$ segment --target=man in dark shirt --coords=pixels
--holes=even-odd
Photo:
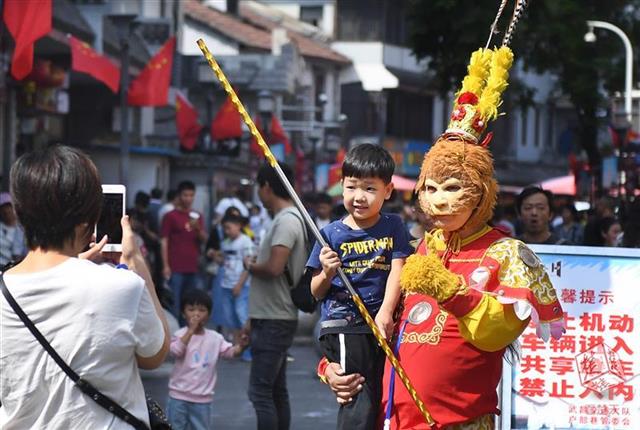
[[[523,230],[521,235],[517,239],[529,244],[559,244],[559,239],[555,234],[550,231],[550,222],[553,217],[553,195],[551,191],[545,190],[539,187],[534,186],[525,188],[518,196],[516,201],[516,205]]]

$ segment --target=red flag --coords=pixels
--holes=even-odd
[[[241,128],[242,119],[240,114],[232,103],[230,98],[228,97],[216,115],[211,124],[210,130],[211,136],[213,140],[221,140],[234,138],[238,138],[242,136],[242,126]]]
[[[176,95],[176,126],[178,133],[181,146],[188,150],[193,150],[196,145],[198,137],[203,127],[199,121],[198,113],[193,106],[182,93],[178,92]]]
[[[11,73],[15,79],[20,80],[29,74],[33,65],[33,58],[34,44],[37,40],[50,32],[52,25],[52,5],[51,0],[4,0],[3,17],[8,30],[15,40],[15,46],[12,60]]]
[[[290,154],[292,150],[290,142],[279,121],[276,116],[272,116],[270,133],[269,144],[275,144],[280,143],[284,144],[285,154]]]
[[[128,101],[129,105],[138,106],[165,106],[168,102],[168,93],[171,76],[173,55],[176,41],[175,37],[171,37],[161,48],[155,56],[148,63],[140,74],[131,84],[128,91]]]
[[[284,144],[285,154],[290,154],[292,150],[290,142],[280,123],[276,117],[272,115],[271,123],[271,127],[269,131],[269,135],[266,135],[262,129],[260,116],[254,119],[254,123],[262,135],[268,145],[272,145],[281,143]],[[251,138],[250,150],[259,157],[264,157],[264,154],[254,138]]]
[[[119,88],[120,78],[120,68],[106,57],[93,50],[89,44],[70,35],[69,39],[71,50],[72,61],[71,68],[76,71],[88,74],[103,83],[110,88],[112,92],[117,93]]]
[[[328,186],[331,186],[338,182],[342,179],[342,163],[338,163],[330,165],[329,169],[328,178]]]

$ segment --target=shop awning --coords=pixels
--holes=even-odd
[[[361,82],[365,91],[381,91],[384,89],[397,88],[399,84],[399,78],[392,73],[381,63],[356,63],[341,73],[341,83]]]
[[[548,190],[554,193],[554,194],[575,196],[576,192],[575,178],[574,175],[567,175],[565,176],[551,178],[540,183],[541,188]]]

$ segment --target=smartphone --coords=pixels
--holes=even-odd
[[[121,218],[125,215],[126,201],[126,189],[124,185],[112,184],[102,184],[103,201],[103,205],[101,214],[95,229],[96,241],[100,241],[105,234],[108,236],[108,241],[102,250],[108,252],[122,252],[122,235]]]

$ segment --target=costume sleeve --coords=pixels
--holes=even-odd
[[[460,333],[469,342],[478,348],[487,351],[496,351],[505,347],[518,338],[531,319],[537,327],[538,336],[546,341],[551,336],[558,339],[564,331],[563,313],[548,275],[538,257],[523,243],[512,239],[495,242],[487,251],[483,263],[471,277],[470,282],[471,288],[467,287],[440,305],[458,318]]]
[[[459,332],[464,339],[479,349],[492,352],[505,348],[519,337],[526,327],[528,320],[520,320],[515,314],[511,305],[503,305],[495,298],[485,293],[470,289],[467,295],[457,295],[440,305],[458,318]],[[470,311],[465,314],[459,314],[472,307]]]

